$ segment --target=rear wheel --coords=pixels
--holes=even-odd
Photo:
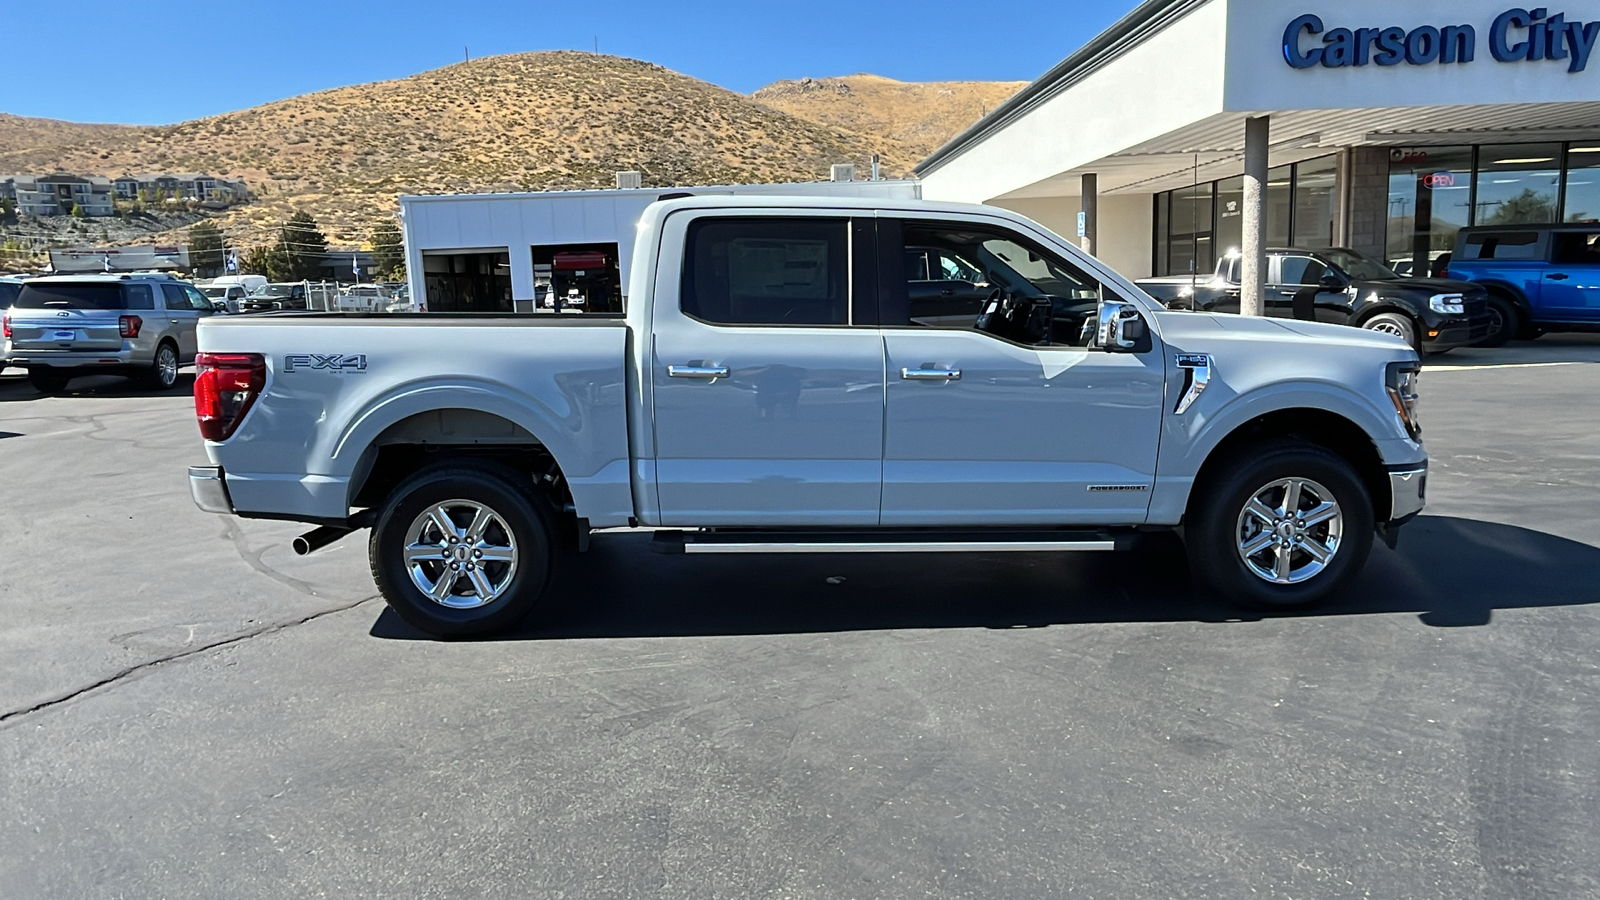
[[[533,490],[530,480],[506,466],[487,462],[473,465],[445,464],[418,472],[395,489],[382,510],[369,542],[369,562],[374,579],[388,604],[411,625],[436,636],[484,635],[509,628],[525,617],[541,598],[552,571],[558,546],[548,503]]]
[[[1373,316],[1362,323],[1362,328],[1380,333],[1390,334],[1401,338],[1414,349],[1419,350],[1418,330],[1414,321],[1402,313],[1384,312]]]
[[[144,379],[149,387],[156,390],[169,390],[176,384],[179,365],[177,350],[172,344],[163,342],[157,348],[154,360]]]
[[[1372,499],[1350,463],[1323,448],[1300,442],[1284,441],[1245,448],[1240,462],[1229,467],[1201,489],[1190,509],[1186,540],[1191,567],[1201,584],[1223,597],[1257,608],[1290,608],[1315,603],[1338,591],[1359,573],[1370,552],[1375,529]]]
[[[70,380],[66,375],[47,369],[29,369],[28,374],[29,383],[37,390],[46,394],[53,394],[63,392]]]
[[[1522,316],[1512,301],[1500,294],[1490,294],[1487,303],[1487,309],[1491,322],[1491,327],[1488,335],[1477,343],[1476,346],[1490,348],[1502,346],[1523,331]]]

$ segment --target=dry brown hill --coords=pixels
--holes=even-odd
[[[145,129],[135,126],[74,123],[49,119],[24,117],[0,113],[0,160],[12,155],[32,151],[50,151],[75,145],[116,143],[135,135]],[[0,170],[7,174],[11,174],[5,163],[0,161]]]
[[[374,219],[392,212],[399,193],[610,187],[616,170],[641,169],[649,186],[824,179],[832,162],[864,161],[871,152],[882,153],[890,172],[906,173],[917,159],[894,143],[786,114],[743,96],[645,62],[564,50],[484,58],[399,80],[335,89],[182,124],[108,133],[72,147],[0,143],[0,171],[59,170],[106,175],[165,170],[201,171],[244,178],[260,198],[223,216],[222,226],[240,244],[258,242],[296,207],[311,212],[336,242],[362,241]]]
[[[920,161],[1025,86],[1026,82],[943,82],[909,83],[867,74],[777,82],[753,93],[752,98],[767,106],[802,119],[892,141],[902,153]]]

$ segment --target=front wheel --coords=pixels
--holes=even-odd
[[[1350,463],[1323,448],[1299,442],[1284,441],[1244,448],[1238,459],[1207,485],[1202,485],[1190,509],[1186,540],[1191,567],[1201,584],[1221,596],[1256,608],[1292,608],[1316,603],[1339,590],[1360,572],[1370,552],[1375,529],[1373,501]]]
[[[450,636],[487,634],[509,628],[525,617],[541,598],[550,577],[557,545],[548,504],[534,492],[529,479],[500,464],[486,462],[474,464],[445,464],[417,473],[394,490],[379,517],[369,540],[369,562],[375,581],[387,602],[409,624],[432,635]]]
[[[1399,313],[1386,312],[1378,314],[1363,322],[1361,328],[1400,337],[1415,350],[1421,351],[1416,324],[1410,317]]]
[[[1508,298],[1492,293],[1487,300],[1487,311],[1491,321],[1489,334],[1477,342],[1476,346],[1488,348],[1500,347],[1519,335],[1523,330],[1522,318],[1516,307]]]

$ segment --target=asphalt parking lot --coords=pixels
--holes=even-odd
[[[1425,427],[1433,462],[1428,513],[1405,531],[1397,552],[1379,547],[1356,590],[1331,608],[1263,619],[1195,598],[1169,542],[1106,558],[688,558],[651,555],[640,535],[601,538],[537,620],[508,640],[437,642],[409,630],[376,599],[359,536],[303,559],[288,550],[299,526],[208,516],[190,504],[184,468],[204,459],[187,394],[151,395],[110,377],[76,383],[70,396],[41,398],[13,370],[0,380],[0,898],[589,897],[1580,898],[1600,892],[1600,337],[1553,337],[1496,351],[1461,350],[1436,359],[1423,378]]]

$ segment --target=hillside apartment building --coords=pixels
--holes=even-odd
[[[63,173],[44,175],[0,176],[0,197],[14,201],[19,213],[42,216],[68,215],[77,207],[88,217],[101,217],[114,215],[114,198],[133,200],[143,191],[147,197],[163,196],[220,207],[249,198],[249,192],[244,182],[198,173],[148,174],[110,179],[98,176],[81,176]]]

